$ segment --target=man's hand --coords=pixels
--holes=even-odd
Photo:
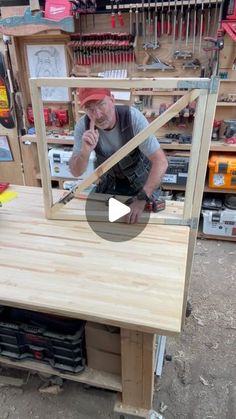
[[[146,201],[144,200],[137,200],[137,199],[133,201],[129,206],[131,210],[130,213],[125,216],[125,222],[129,224],[133,224],[138,222],[139,218],[143,212],[146,204]]]
[[[93,129],[95,128],[95,126],[94,121],[90,121],[90,129],[84,132],[83,136],[82,137],[82,141],[81,152],[89,153],[90,154],[92,150],[94,150],[95,149],[98,142],[99,135],[98,130]]]

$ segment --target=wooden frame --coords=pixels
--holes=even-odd
[[[40,166],[42,177],[46,218],[55,219],[85,220],[85,214],[75,214],[68,211],[59,212],[74,197],[78,198],[83,190],[94,182],[136,147],[144,141],[147,136],[154,133],[194,100],[198,99],[193,132],[193,136],[188,178],[186,188],[186,197],[182,217],[173,216],[166,218],[159,215],[151,218],[149,222],[164,224],[171,224],[195,226],[198,222],[200,207],[197,203],[200,199],[203,192],[207,158],[210,145],[212,125],[214,117],[219,85],[218,78],[207,79],[191,78],[183,78],[129,79],[121,80],[90,78],[61,78],[57,79],[51,78],[41,78],[37,79],[30,79],[30,85],[32,102],[35,119],[36,134],[40,140],[38,144]],[[46,134],[43,112],[43,107],[40,93],[43,86],[50,86],[54,87],[65,86],[69,88],[88,87],[103,87],[114,88],[114,83],[116,89],[128,90],[134,88],[139,88],[141,83],[143,88],[151,88],[158,89],[168,88],[179,89],[184,88],[188,91],[163,113],[119,150],[110,157],[72,191],[67,193],[57,202],[53,202],[50,174],[48,164]]]

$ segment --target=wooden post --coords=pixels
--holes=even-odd
[[[125,412],[125,406],[143,409],[151,409],[153,396],[154,382],[154,335],[131,330],[121,329],[121,348],[122,370],[122,408]]]
[[[31,0],[29,1],[30,5],[30,8],[31,12],[35,12],[40,10],[40,7],[39,0]]]
[[[49,168],[48,159],[48,151],[46,137],[46,130],[44,118],[43,108],[43,104],[41,98],[41,89],[32,83],[30,86],[35,125],[38,139],[37,145],[38,147],[40,168],[42,179],[43,193],[44,197],[45,215],[47,218],[51,218],[51,209],[53,205],[52,189],[51,184],[51,176]]]
[[[203,193],[209,153],[213,123],[215,115],[218,94],[220,82],[216,77],[215,82],[216,87],[214,92],[209,92],[204,114],[204,122],[202,128],[202,134],[198,159],[198,165],[196,173],[196,180],[194,185],[194,189],[192,197],[193,202],[192,203],[191,219],[196,221],[194,225],[190,226],[190,230],[188,252],[185,281],[185,287],[182,316],[182,326],[184,324],[190,280],[194,253],[194,248],[196,240],[202,200]]]

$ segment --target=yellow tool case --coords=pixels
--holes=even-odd
[[[209,159],[208,165],[209,169],[208,185],[210,188],[225,189],[229,189],[236,190],[236,157],[235,153],[212,153]]]

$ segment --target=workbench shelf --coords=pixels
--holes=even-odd
[[[234,102],[217,102],[217,105],[215,106],[220,107],[235,107],[236,105],[236,103]]]
[[[160,91],[162,90],[157,91],[153,90],[152,91],[143,89],[145,90],[133,90],[132,93],[133,96],[141,96],[145,95],[150,96],[183,96],[186,92],[182,90],[166,91],[167,90]]]
[[[68,140],[68,138],[69,137],[57,135],[59,136],[47,136],[47,143],[50,144],[61,145],[65,146],[68,145],[72,145],[74,144],[74,140],[71,136]],[[37,143],[38,141],[36,135],[30,135],[28,134],[21,137],[21,142],[27,145],[27,143]]]
[[[204,234],[200,227],[198,233],[197,237],[200,239],[204,239],[219,240],[234,242],[236,242],[236,237],[225,236],[215,235],[208,235]]]
[[[211,188],[210,188],[206,185],[205,184],[204,191],[204,192],[211,193],[216,193],[231,194],[235,193],[235,190],[229,189]],[[185,191],[186,190],[186,186],[184,185],[178,185],[166,184],[162,184],[162,189],[167,190]]]
[[[60,377],[64,379],[68,379],[74,381],[82,383],[100,388],[104,388],[118,392],[122,392],[121,378],[120,376],[86,367],[84,371],[78,374],[69,374],[63,373],[51,367],[40,362],[30,361],[13,361],[5,357],[0,356],[0,365],[4,365],[8,367],[19,368],[23,369],[32,370],[44,374],[55,375]]]
[[[223,141],[214,141],[216,142],[211,142],[210,149],[210,151],[229,152],[236,152],[236,145],[225,144]],[[181,144],[173,142],[174,143],[170,143],[164,144],[166,143],[160,143],[162,149],[167,150],[178,150],[189,151],[191,148],[191,144]]]

